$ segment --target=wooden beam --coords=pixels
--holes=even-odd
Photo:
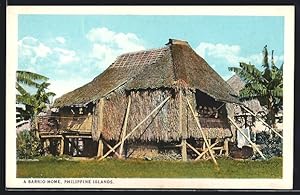
[[[251,111],[249,109],[242,105],[242,106],[246,111],[259,120],[266,126],[269,128],[276,134],[281,138],[283,139],[283,136],[281,135],[274,129],[262,119],[256,115]]]
[[[41,135],[41,138],[61,138],[64,136],[60,135]]]
[[[88,139],[93,137],[89,135],[67,135],[64,137],[69,138],[83,138]]]
[[[131,97],[129,93],[128,100],[128,104],[126,112],[123,126],[122,131],[122,135],[120,148],[119,152],[121,158],[122,156],[124,143],[124,139],[126,135],[127,125],[129,113],[131,104]]]
[[[125,140],[131,135],[133,135],[131,134],[139,128],[137,127],[139,127],[151,116],[166,103],[171,97],[172,96],[169,96],[160,104],[150,113],[132,130],[124,137],[124,141]],[[104,159],[106,157],[114,150],[119,146],[120,146],[121,142],[118,143],[103,156],[98,160],[100,160]]]
[[[102,157],[103,155],[103,147],[104,149],[103,144],[102,138],[99,138],[98,142],[98,146],[97,157]]]
[[[181,133],[181,151],[182,159],[183,161],[187,161],[187,140],[186,142],[187,137],[186,132],[183,128],[183,108],[182,93],[182,89],[180,89],[179,92],[179,130]]]
[[[240,132],[247,140],[260,155],[264,160],[266,159],[263,154],[253,142],[248,138],[240,128],[234,121],[235,120],[231,119],[228,115],[228,118],[231,122]]]
[[[208,148],[210,154],[213,160],[214,164],[218,166],[218,164],[210,147],[209,148],[209,144],[203,131],[202,130],[200,123],[196,116],[194,111],[187,97],[186,98],[187,102],[192,113],[196,122],[198,127],[199,127],[201,133],[206,145]]]

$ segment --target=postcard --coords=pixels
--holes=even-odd
[[[240,189],[293,189],[293,155],[294,32],[295,6],[276,6],[8,6],[7,10],[6,135],[6,189],[19,189],[104,189]]]

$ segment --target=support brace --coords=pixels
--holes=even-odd
[[[132,133],[138,129],[147,119],[151,116],[166,103],[171,97],[172,96],[169,96],[160,104],[148,115],[131,131],[124,137],[124,141],[129,137],[131,137],[129,136],[133,134]],[[121,145],[122,141],[118,143],[103,156],[98,160],[101,160],[105,158],[114,150]]]

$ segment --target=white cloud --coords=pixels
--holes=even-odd
[[[240,52],[242,48],[238,45],[231,45],[219,43],[215,44],[211,43],[203,42],[201,43],[200,43],[196,49],[196,52],[205,59],[209,59],[222,61],[222,64],[226,64],[228,66],[238,66],[240,61],[241,62],[250,63],[255,65],[260,66],[262,62],[262,53],[259,53],[246,56],[241,56]],[[274,60],[276,64],[276,61],[281,60],[282,62],[283,56],[278,56],[274,55]]]
[[[71,50],[70,50],[59,48],[58,49],[57,47],[52,50],[55,51],[57,53],[58,57],[58,63],[61,64],[68,64],[72,62],[78,62],[80,59],[77,55],[75,51]]]
[[[35,47],[34,50],[36,54],[37,57],[45,58],[46,57],[53,52],[52,51],[49,47],[46,46],[42,43],[41,43],[37,46],[39,47]]]
[[[58,43],[63,44],[66,42],[65,38],[60,36],[58,37],[55,38],[55,39]]]
[[[36,58],[44,58],[48,56],[52,53],[52,49],[36,39],[32,37],[24,37],[24,38],[18,41],[19,51],[19,55],[22,57],[30,57],[34,59],[31,61],[35,62],[36,60]]]
[[[100,28],[94,28],[89,31],[86,35],[86,37],[92,44],[90,55],[91,58],[98,60],[98,67],[106,68],[115,60],[118,55],[129,52],[143,50],[146,48],[143,45],[142,41],[136,34],[132,33],[115,32],[108,29],[104,27]]]

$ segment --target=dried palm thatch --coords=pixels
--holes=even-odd
[[[91,130],[94,140],[99,139],[100,134],[107,140],[120,140],[121,133],[128,102],[128,96],[131,96],[132,101],[128,120],[127,129],[129,131],[133,128],[143,119],[159,104],[168,96],[171,94],[172,98],[161,108],[157,114],[151,117],[129,138],[133,141],[135,140],[150,141],[177,141],[181,139],[182,132],[179,131],[178,125],[179,109],[177,88],[184,88],[185,94],[196,110],[197,105],[195,91],[198,90],[211,98],[213,103],[228,102],[240,103],[237,99],[231,95],[234,91],[207,63],[204,59],[197,55],[187,42],[170,39],[169,43],[165,47],[151,50],[129,53],[119,56],[115,62],[106,70],[89,83],[77,89],[62,96],[55,101],[54,106],[58,108],[65,108],[73,106],[84,106],[92,102],[96,105],[94,111],[91,124]],[[232,136],[228,124],[223,119],[201,118],[199,119],[203,125],[203,129],[208,138],[223,137]],[[183,114],[184,118],[183,125],[187,132],[187,137],[201,138],[201,135],[189,109],[186,105],[183,110]],[[102,99],[103,108],[99,105]]]
[[[245,83],[239,76],[235,74],[230,78],[227,81],[227,82],[235,92],[237,96],[238,94],[239,96],[239,91],[244,88],[245,84]],[[243,104],[247,107],[251,109],[254,113],[258,113],[259,112],[264,111],[264,110],[257,99],[253,99],[251,100],[243,101]],[[237,106],[235,106],[231,105],[229,109],[233,110],[230,112],[234,112],[235,115],[243,113],[242,112],[241,107]]]

